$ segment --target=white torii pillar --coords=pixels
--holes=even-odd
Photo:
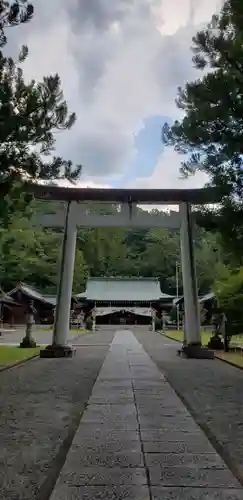
[[[201,341],[198,294],[197,287],[196,267],[194,250],[193,227],[193,223],[190,203],[184,202],[180,204],[181,224],[180,234],[181,236],[181,253],[182,271],[185,315],[184,322],[185,335],[184,333],[185,342],[181,351],[188,357],[199,358],[213,358],[214,356],[213,352],[203,347]]]
[[[59,276],[59,283],[57,297],[56,309],[53,334],[52,344],[47,346],[45,350],[40,351],[41,357],[71,357],[75,351],[68,343],[69,332],[70,328],[70,311],[72,295],[73,278],[75,261],[76,245],[76,235],[77,231],[75,213],[76,203],[68,202],[66,208],[61,258]],[[50,218],[50,224],[53,220],[53,226],[57,226],[55,215],[53,215],[53,219]]]

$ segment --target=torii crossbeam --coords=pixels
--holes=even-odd
[[[67,341],[70,321],[70,309],[75,258],[76,240],[77,227],[123,227],[136,228],[146,227],[150,228],[161,227],[173,230],[180,229],[181,239],[181,255],[185,311],[185,327],[186,337],[183,352],[187,357],[202,358],[213,358],[212,352],[202,347],[200,329],[196,272],[193,237],[193,226],[191,208],[192,204],[198,205],[202,204],[219,203],[224,195],[215,188],[209,188],[186,190],[109,189],[83,188],[65,188],[58,186],[27,184],[26,190],[33,193],[36,198],[48,200],[58,200],[66,202],[66,209],[57,213],[44,215],[34,222],[45,227],[64,227],[62,255],[56,313],[52,345],[48,346],[42,353],[43,357],[71,356],[73,352]],[[169,216],[165,213],[155,216],[149,216],[137,211],[137,204],[160,204],[179,205],[179,212]],[[115,215],[95,215],[87,212],[86,202],[100,202],[118,204],[122,209]]]

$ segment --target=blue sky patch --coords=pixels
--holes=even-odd
[[[162,141],[162,128],[165,122],[171,122],[170,118],[163,116],[155,115],[144,120],[143,125],[135,137],[135,141],[134,145],[137,151],[136,155],[125,174],[116,185],[115,187],[123,186],[137,178],[144,177],[150,177],[152,174],[164,149],[164,145]]]

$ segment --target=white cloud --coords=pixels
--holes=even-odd
[[[86,182],[84,181],[79,181],[75,182],[75,184],[72,183],[67,180],[62,179],[57,181],[58,185],[62,187],[67,187],[86,188],[104,188],[106,189],[111,187],[111,185],[107,184],[102,184],[96,183],[90,180]]]
[[[154,171],[150,177],[144,178],[139,178],[132,182],[130,185],[137,188],[144,188],[151,189],[155,188],[166,189],[185,189],[202,188],[208,181],[207,175],[199,171],[197,174],[186,179],[182,179],[179,171],[181,166],[182,156],[171,148],[166,148],[164,152],[161,156]]]
[[[177,87],[195,76],[195,71],[192,67],[190,49],[191,39],[199,23],[209,20],[216,8],[217,0],[67,0],[40,0],[36,5],[35,19],[25,27],[15,28],[8,33],[13,44],[28,43],[31,54],[25,64],[25,73],[28,78],[34,77],[40,79],[45,74],[58,72],[62,78],[64,92],[70,106],[70,110],[75,110],[79,118],[72,131],[57,136],[57,153],[84,165],[85,182],[91,176],[94,183],[110,183],[113,175],[119,176],[126,170],[134,154],[134,136],[141,126],[145,118],[154,114],[175,118],[178,114],[174,101]],[[163,174],[168,177],[168,183],[171,176],[168,171]]]
[[[151,190],[156,188],[163,189],[191,189],[202,188],[208,181],[207,175],[199,171],[196,175],[182,180],[179,170],[181,165],[182,157],[171,148],[166,148],[164,152],[161,156],[151,176],[146,178],[138,178],[126,187],[131,187]],[[152,207],[161,210],[167,209],[178,210],[178,205],[157,205]],[[145,206],[144,209],[151,210],[151,205]]]
[[[162,35],[166,34],[171,35],[175,34],[180,28],[184,27],[193,26],[208,22],[213,14],[221,6],[221,0],[207,1],[209,0],[163,0],[155,6],[154,10],[157,20],[157,25]]]

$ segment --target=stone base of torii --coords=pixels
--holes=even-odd
[[[64,227],[58,294],[52,344],[41,351],[41,357],[72,357],[76,351],[68,343],[68,338],[70,323],[70,309],[75,259],[77,227],[104,227],[151,228],[158,227],[173,230],[180,229],[181,241],[181,257],[185,312],[185,340],[180,351],[183,356],[190,358],[206,358],[210,359],[214,358],[214,353],[208,349],[203,347],[201,341],[198,298],[193,236],[193,225],[190,201],[174,201],[172,195],[170,203],[179,204],[179,212],[169,216],[164,213],[155,216],[144,214],[137,211],[137,203],[143,201],[138,197],[136,203],[128,199],[127,203],[121,203],[121,211],[116,215],[107,216],[90,214],[84,204],[85,196],[88,190],[82,189],[81,203],[77,203],[79,189],[75,188],[62,190],[62,198],[58,194],[56,189],[54,199],[67,201],[65,211],[54,214],[46,214],[34,222],[43,227]],[[48,197],[48,186],[43,188],[35,186],[34,191],[42,189],[41,194],[37,192],[37,197],[41,198],[53,199],[53,188],[50,188],[49,198]],[[92,190],[88,189],[90,195],[89,201],[98,201],[97,195],[92,198]],[[155,203],[153,191],[147,192],[151,196],[150,203]],[[201,192],[204,190],[187,190],[193,192],[193,199],[197,200],[195,191]],[[73,193],[74,199],[67,198],[69,190]],[[119,204],[120,200],[114,195],[113,203]],[[164,191],[167,197],[162,203],[168,200],[168,191]],[[192,201],[199,204],[205,201]],[[110,197],[113,190],[108,190]],[[124,192],[128,190],[119,190]]]

